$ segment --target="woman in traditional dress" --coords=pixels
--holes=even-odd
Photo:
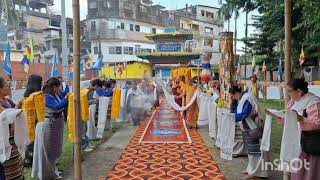
[[[244,136],[245,142],[246,147],[247,145],[248,159],[248,164],[247,169],[241,172],[247,175],[242,179],[254,179],[262,177],[268,177],[268,171],[262,168],[264,162],[268,162],[268,156],[267,152],[260,150],[260,140],[262,137],[263,130],[262,127],[262,121],[263,113],[261,110],[259,103],[257,99],[253,94],[249,93],[243,93],[242,89],[237,86],[233,86],[230,90],[231,99],[239,101],[235,112],[234,110],[236,122],[239,123]]]
[[[46,96],[46,113],[44,122],[38,122],[36,128],[36,137],[34,147],[34,152],[32,172],[32,176],[33,178],[37,177],[41,180],[56,179],[61,177],[58,170],[56,166],[57,161],[62,154],[63,142],[63,136],[64,124],[63,111],[68,105],[67,96],[62,97],[60,93],[61,91],[61,85],[60,81],[56,78],[50,78],[46,83],[43,88],[43,90]]]
[[[199,113],[199,109],[196,101],[194,101],[192,105],[185,111],[185,119],[186,121],[188,129],[197,128],[197,122]],[[194,79],[190,81],[182,87],[183,91],[183,95],[185,95],[186,99],[186,104],[188,104],[189,103],[196,92],[198,87],[196,84],[197,84],[195,78]]]
[[[308,93],[308,83],[301,79],[294,79],[288,82],[288,91],[291,99],[288,104],[288,109],[292,110],[297,112],[297,119],[300,125],[302,131],[301,136],[301,143],[302,151],[300,155],[301,162],[305,162],[310,163],[306,166],[310,169],[306,169],[304,165],[303,167],[296,172],[291,174],[291,180],[313,180],[320,179],[320,153],[319,149],[320,145],[319,141],[320,135],[320,98],[312,93]]]
[[[14,139],[14,130],[15,132],[14,124],[10,124],[9,127],[9,137],[10,145],[12,146],[11,151],[10,159],[5,161],[2,165],[0,162],[0,180],[20,180],[24,179],[23,175],[24,167],[23,159],[19,153],[16,145]],[[1,77],[0,78],[0,112],[1,112],[5,109],[10,108],[15,108],[15,104],[9,99],[5,97],[11,95],[11,89],[9,84]],[[21,103],[19,103],[16,107],[17,109],[21,108]]]
[[[41,91],[42,83],[42,77],[38,75],[33,74],[29,76],[26,88],[24,95],[25,98],[29,97],[32,93],[36,92]],[[25,158],[25,166],[32,166],[33,156],[33,151],[34,143],[30,143],[27,147]],[[37,119],[36,118],[35,123],[37,123]]]

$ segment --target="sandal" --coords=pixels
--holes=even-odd
[[[248,175],[248,172],[245,170],[244,170],[240,172],[242,173],[240,174],[247,175]]]

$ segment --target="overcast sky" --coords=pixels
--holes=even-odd
[[[153,0],[154,4],[159,4],[163,6],[167,9],[177,9],[184,8],[186,4],[191,5],[204,5],[216,7],[220,7],[218,0]],[[240,16],[238,20],[238,26],[237,24],[238,34],[238,39],[245,37],[245,13],[240,12]],[[81,19],[85,19],[85,18],[87,14],[87,0],[80,0],[80,13]],[[72,0],[65,0],[66,2],[66,13],[68,17],[72,17]],[[54,0],[55,4],[52,9],[58,14],[62,13],[61,12],[61,0]],[[230,24],[230,31],[234,31],[234,22],[233,17]],[[237,45],[237,50],[242,48],[244,45],[240,41]],[[252,33],[255,29],[251,27],[249,27],[248,34]],[[227,30],[227,23],[225,23],[224,28],[224,30]],[[252,24],[253,22],[250,17],[249,22],[249,24]],[[256,12],[252,12],[254,13],[250,13],[249,18],[251,14],[259,14]],[[239,52],[237,52],[241,54],[243,53]]]

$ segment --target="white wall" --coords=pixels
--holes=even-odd
[[[136,45],[140,45],[141,48],[151,49],[155,50],[155,44],[140,43],[130,42],[116,42],[108,41],[104,41],[102,42],[101,43],[101,50],[104,58],[104,62],[108,62],[110,63],[117,62],[132,61],[143,60],[139,58],[138,58],[134,55],[135,53],[135,47]],[[109,54],[109,47],[117,47],[121,46],[122,48],[122,54]],[[94,63],[98,58],[98,55],[94,55],[94,47],[98,47],[98,42],[92,42],[91,51]],[[133,55],[130,55],[124,54],[124,47],[133,47]]]

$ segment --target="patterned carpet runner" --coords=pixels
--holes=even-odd
[[[140,143],[141,138],[146,131],[147,126],[149,128],[150,122],[143,122],[134,135],[129,144],[112,170],[104,179],[113,180],[189,180],[223,180],[225,179],[224,175],[220,172],[218,165],[212,158],[208,149],[204,143],[201,137],[196,130],[190,130],[189,132],[193,143],[165,143],[161,144],[157,143]],[[159,111],[171,111],[170,108],[159,108]],[[170,112],[166,113],[169,114],[173,114]],[[155,123],[158,121],[152,121]]]
[[[168,103],[167,105],[165,101],[162,101],[159,108],[154,112],[147,126],[147,127],[140,140],[140,143],[191,143],[191,141],[189,133],[187,129],[186,128],[185,123],[182,116],[180,112],[177,112],[170,108],[168,108]]]

